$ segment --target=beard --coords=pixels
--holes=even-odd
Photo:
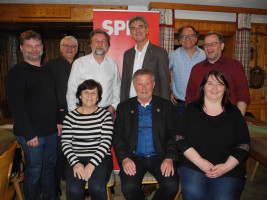
[[[107,53],[107,49],[105,48],[97,48],[93,49],[94,54],[97,55],[105,55]]]
[[[41,58],[43,54],[43,50],[39,52],[38,51],[39,55],[36,57],[32,57],[28,52],[23,49],[22,48],[23,57],[28,60],[33,61],[33,62],[41,60]]]

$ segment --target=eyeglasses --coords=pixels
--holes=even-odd
[[[204,43],[203,46],[204,48],[213,47],[214,47],[218,44],[220,44],[220,42],[213,42],[211,43]]]
[[[67,48],[76,49],[78,47],[75,45],[61,45]]]
[[[187,38],[191,39],[192,37],[196,37],[196,34],[191,34],[187,35],[182,35],[179,37],[183,40],[185,40]]]

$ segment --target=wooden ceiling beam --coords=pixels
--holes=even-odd
[[[215,6],[205,5],[187,4],[171,3],[151,2],[150,1],[149,7],[148,5],[149,10],[153,8],[160,8],[169,9],[182,10],[201,11],[217,12],[234,13],[243,13],[252,14],[267,15],[267,9],[248,8],[236,7]]]
[[[129,6],[109,5],[71,5],[61,4],[63,5],[57,4],[0,4],[0,22],[93,22],[93,9],[106,9],[123,10],[127,10]]]

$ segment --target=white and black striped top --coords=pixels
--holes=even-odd
[[[88,114],[82,114],[75,110],[68,113],[65,118],[63,125],[61,141],[62,143],[62,151],[66,156],[71,166],[73,166],[80,161],[77,157],[90,157],[89,162],[96,167],[101,163],[103,158],[107,155],[111,155],[110,149],[112,140],[113,130],[113,122],[110,113],[102,108],[98,108],[94,113]]]

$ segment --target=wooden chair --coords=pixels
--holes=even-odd
[[[23,162],[24,164],[25,162],[24,153],[20,145],[17,142],[17,148],[20,148],[21,150],[23,163],[20,164],[21,165],[20,168],[21,169],[20,173],[14,175],[16,176],[12,177],[11,181],[14,185],[17,197],[18,197],[18,200],[22,200],[24,199],[22,193],[20,185],[20,182],[23,181],[24,177],[24,173],[23,168],[24,170]]]
[[[0,101],[0,119],[12,118],[11,117],[11,115],[8,107],[8,103],[7,100],[2,100],[4,101]]]
[[[151,173],[147,172],[144,176],[144,177],[142,181],[143,186],[145,184],[156,184],[156,187],[158,190],[159,186],[159,185],[157,181],[153,175]],[[174,199],[174,200],[178,200],[179,197],[181,192],[181,185],[179,182],[179,189],[177,194]],[[126,198],[123,199],[126,200]]]
[[[12,167],[14,157],[16,146],[16,142],[15,142],[13,143],[12,143],[11,147],[0,156],[0,195],[1,199],[8,200],[9,200],[13,199],[15,192],[13,185],[10,185],[10,178]]]
[[[257,170],[259,165],[259,163],[257,160],[253,169],[253,170],[250,180],[251,183],[253,181]]]
[[[112,196],[111,187],[115,186],[115,182],[116,184],[115,180],[115,176],[113,170],[110,176],[110,178],[107,184],[107,200],[112,200]],[[86,183],[85,189],[88,189],[88,185]]]

